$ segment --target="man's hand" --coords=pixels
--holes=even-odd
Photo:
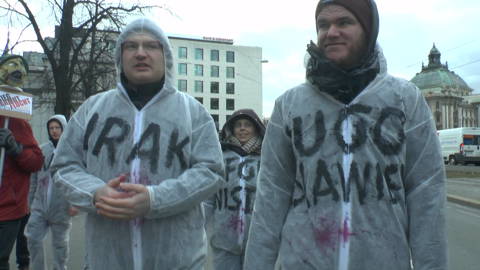
[[[124,174],[117,177],[108,181],[106,185],[100,188],[95,192],[94,199],[95,204],[101,200],[103,198],[123,198],[131,196],[132,195],[120,189],[120,184],[126,180],[126,174]]]
[[[15,156],[21,153],[23,149],[23,146],[19,143],[17,143],[14,137],[11,132],[8,128],[0,128],[0,147],[5,147],[6,152],[7,154]]]
[[[79,212],[79,210],[75,207],[72,206],[68,208],[68,212],[69,216],[73,216],[72,217],[77,215]]]
[[[111,218],[118,219],[126,219],[128,220],[143,216],[147,213],[150,208],[150,200],[148,190],[145,185],[139,184],[122,183],[118,177],[110,181],[107,186],[98,190],[95,195],[95,204],[98,214]],[[98,194],[103,188],[109,195],[102,195],[105,193]],[[109,188],[113,189],[113,191],[109,189]]]

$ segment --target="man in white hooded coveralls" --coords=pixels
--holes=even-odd
[[[46,126],[49,137],[49,141],[41,145],[42,153],[44,157],[44,163],[41,170],[31,175],[30,180],[30,187],[29,198],[31,213],[26,229],[25,235],[28,237],[28,247],[31,257],[30,268],[33,270],[46,270],[45,263],[44,240],[49,229],[51,232],[53,259],[52,268],[58,270],[65,270],[69,255],[69,235],[71,227],[71,217],[77,214],[77,210],[71,206],[67,202],[64,196],[55,186],[51,177],[50,166],[54,156],[57,145],[63,131],[67,125],[67,121],[64,116],[59,114],[51,116],[48,120]]]
[[[378,33],[378,13],[374,0],[320,0],[314,13],[319,42],[308,45],[307,81],[289,90],[277,99],[264,139],[253,214],[247,245],[244,270],[273,269],[276,262],[282,269],[351,270],[384,269],[397,270],[411,269],[411,262],[415,270],[445,270],[447,266],[447,255],[445,225],[445,175],[440,147],[430,109],[418,88],[408,81],[396,78],[388,74],[385,58],[376,42]]]
[[[117,88],[91,97],[84,102],[72,117],[59,145],[52,166],[56,183],[63,189],[69,202],[87,212],[86,227],[87,265],[93,270],[114,269],[203,269],[206,251],[206,242],[202,201],[213,195],[223,182],[224,168],[221,150],[213,119],[201,104],[190,96],[176,90],[172,51],[166,35],[153,21],[143,18],[130,22],[124,29],[117,40],[115,56],[118,81]]]

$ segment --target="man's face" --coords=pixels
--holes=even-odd
[[[23,62],[21,58],[17,57],[18,58],[13,58],[8,60],[1,65],[0,70],[0,80],[1,82],[11,86],[18,87],[22,86],[27,74],[26,69]]]
[[[51,138],[55,140],[59,140],[61,135],[63,131],[61,126],[57,121],[53,120],[54,121],[50,121],[48,125],[48,131]]]
[[[319,13],[317,17],[318,37],[318,45],[321,50],[323,50],[325,57],[343,69],[349,69],[359,64],[363,55],[366,51],[367,42],[365,33],[361,25],[355,16],[349,11],[343,7],[338,5],[331,4],[324,7]]]
[[[155,82],[160,80],[164,77],[165,71],[165,63],[163,49],[159,41],[149,34],[145,33],[141,33],[135,34],[129,36],[122,45],[122,61],[123,71],[128,81],[137,84],[143,84]]]

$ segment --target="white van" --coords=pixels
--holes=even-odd
[[[480,128],[468,127],[461,128],[457,128],[441,130],[437,131],[442,151],[444,162],[454,165],[457,164],[466,164],[470,163],[475,164],[480,164]]]

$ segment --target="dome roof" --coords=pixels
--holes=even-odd
[[[425,70],[416,74],[411,80],[419,89],[440,88],[466,89],[465,90],[471,89],[461,77],[446,68],[437,68],[439,69]]]
[[[440,59],[441,55],[437,48],[436,48],[434,44],[430,52],[429,57],[429,63],[427,67],[422,66],[422,71],[414,76],[411,80],[420,90],[433,89],[456,89],[470,92],[474,91],[466,83],[463,79],[452,71],[448,70],[448,65],[442,65]]]
[[[436,47],[434,43],[433,46],[430,52],[430,55],[440,55],[440,53]]]

